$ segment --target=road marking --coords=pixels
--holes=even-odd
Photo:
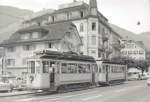
[[[82,101],[86,101],[98,98],[104,96],[100,94],[100,95],[90,97],[82,99]]]
[[[137,86],[134,86],[134,88],[141,88],[145,86],[139,86],[141,85]]]
[[[128,88],[124,88],[119,90],[114,91],[118,93],[122,92],[133,89],[140,88],[144,87],[145,86],[136,85],[138,86],[133,86]]]
[[[124,89],[122,89],[114,91],[118,93],[122,92],[127,91],[127,88],[122,88]]]
[[[26,102],[31,101],[37,99],[35,98],[28,98],[26,99],[22,99],[16,101],[18,102]]]

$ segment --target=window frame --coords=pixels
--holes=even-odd
[[[91,27],[92,31],[96,31],[96,22],[92,22],[92,23]]]

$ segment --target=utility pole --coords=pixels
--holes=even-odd
[[[2,59],[2,76],[3,74],[3,57]]]
[[[4,55],[2,58],[2,76],[4,73]]]

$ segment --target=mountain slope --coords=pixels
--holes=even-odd
[[[17,30],[24,19],[31,16],[33,13],[33,12],[29,10],[19,9],[14,7],[6,6],[0,6],[0,42],[9,38],[9,36]]]
[[[0,26],[0,42],[2,42],[4,40],[8,39],[14,32],[20,28],[23,21],[31,18],[34,17],[40,16],[46,13],[50,13],[54,11],[55,10],[49,9],[45,9],[41,11],[35,13],[29,10],[19,9],[14,7],[6,6],[0,6],[0,23],[1,21]],[[7,11],[9,12],[6,12]]]
[[[144,44],[146,49],[150,50],[150,32],[140,33],[142,34],[136,34],[127,30],[125,30],[125,29],[112,24],[109,25],[124,38],[128,37],[130,39],[137,41],[143,41]]]
[[[143,33],[139,34],[136,38],[138,39],[136,40],[140,40],[144,42],[145,46],[149,51],[150,49],[150,32],[145,32],[147,33]]]
[[[11,24],[17,22],[19,20],[23,20],[25,16],[29,16],[33,14],[33,12],[29,10],[14,8],[16,7],[4,6],[0,6],[0,23],[1,21],[0,25],[0,29],[4,27],[6,27]]]
[[[113,24],[110,24],[111,27],[119,34],[124,38],[127,38],[135,40],[136,34],[132,32],[118,26]]]

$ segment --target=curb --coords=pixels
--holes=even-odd
[[[0,95],[0,97],[7,97],[16,96],[27,95],[36,94],[38,92],[28,92],[24,93],[14,93],[14,94],[12,93],[5,95],[6,94]]]

